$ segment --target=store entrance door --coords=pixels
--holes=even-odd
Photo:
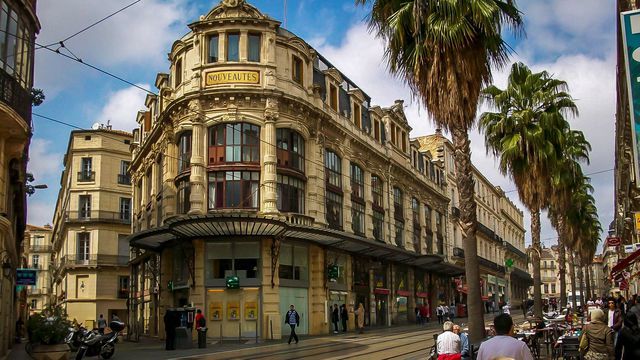
[[[334,307],[334,303],[338,305],[339,319],[341,315],[340,312],[341,306],[346,303],[346,292],[336,291],[329,291],[329,299],[327,303],[327,311],[328,327],[330,333],[334,331],[334,325],[332,321],[332,316]],[[340,319],[338,322],[338,331],[343,331]]]
[[[376,325],[381,326],[387,326],[387,305],[388,301],[387,299],[387,295],[381,295],[377,294],[375,297],[376,307]]]

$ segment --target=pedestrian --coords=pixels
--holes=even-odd
[[[196,330],[207,327],[206,326],[206,321],[205,317],[202,313],[201,309],[197,309],[195,318]]]
[[[286,313],[285,318],[285,324],[289,325],[291,329],[290,336],[288,340],[288,344],[290,344],[293,338],[294,340],[295,338],[296,345],[299,341],[299,339],[295,331],[296,326],[299,326],[299,320],[300,318],[293,304],[290,305],[290,310]]]
[[[336,304],[334,304],[332,312],[332,322],[334,326],[334,334],[338,334],[339,312],[338,305]]]
[[[638,318],[635,313],[630,311],[627,315],[624,321],[624,327],[621,329],[615,349],[615,353],[616,359],[640,359],[640,329],[638,325]]]
[[[100,313],[98,320],[97,319],[98,332],[102,335],[103,335],[107,326],[106,318],[105,320],[102,313],[101,315]]]
[[[426,304],[422,304],[419,310],[422,323],[423,326],[426,323],[424,322],[429,322],[430,315],[429,312],[428,308]]]
[[[453,322],[455,317],[456,309],[456,308],[454,304],[455,303],[451,303],[451,304],[448,309],[449,319],[449,320]]]
[[[437,308],[436,310],[436,314],[438,319],[438,324],[443,324],[444,322],[444,318],[445,312],[444,307],[441,303]]]
[[[365,311],[364,307],[362,303],[359,303],[358,308],[356,311],[357,319],[357,324],[359,331],[360,334],[362,334],[364,330],[365,315]]]
[[[417,325],[421,325],[422,322],[420,312],[419,306],[416,306],[414,309],[414,313],[416,317],[416,323]]]
[[[608,307],[609,309],[606,315],[607,323],[608,327],[612,329],[614,334],[614,345],[615,343],[618,331],[622,328],[622,324],[623,322],[621,310],[617,308],[615,300],[612,297],[608,302]]]
[[[347,326],[348,314],[348,310],[345,303],[342,305],[341,314],[341,320],[342,324],[343,332],[347,332]]]
[[[591,315],[592,317],[590,324],[586,325],[580,341],[580,349],[582,353],[586,353],[584,357],[585,360],[604,360],[613,359],[614,355],[614,336],[612,330],[604,323],[605,317],[604,312],[598,309],[593,311]]]
[[[21,317],[20,316],[16,322],[16,328],[15,339],[16,343],[21,343],[22,337],[22,331],[24,324],[24,322]]]
[[[166,336],[165,339],[165,350],[175,350],[175,338],[177,323],[177,315],[175,312],[166,310],[163,318],[164,322]]]
[[[462,330],[460,326],[454,323],[453,328],[453,332],[459,336],[460,338],[460,344],[461,342],[460,349],[461,357],[463,360],[467,360],[471,359],[469,343],[468,336],[466,333],[462,332]]]
[[[510,307],[511,307],[509,303],[507,302],[502,308],[503,313],[506,314],[510,315]]]
[[[514,328],[513,321],[510,315],[506,314],[500,314],[494,318],[494,328],[497,335],[490,339],[481,343],[476,360],[491,360],[502,357],[511,358],[515,360],[533,360],[533,357],[526,343],[513,337],[514,333]]]
[[[450,321],[444,322],[443,328],[444,332],[438,335],[436,342],[437,346],[438,360],[461,360],[461,341],[459,336],[453,332],[453,328],[454,324]]]

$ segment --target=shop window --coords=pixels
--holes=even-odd
[[[179,135],[178,142],[178,173],[185,171],[190,169],[191,147],[192,137],[191,131],[185,131]]]
[[[227,61],[239,61],[239,42],[240,34],[238,33],[229,33],[227,36]]]
[[[178,59],[175,64],[175,68],[174,79],[175,79],[174,83],[174,87],[175,87],[179,86],[182,82],[182,70],[183,72],[182,65],[182,59]]]
[[[209,39],[209,53],[208,62],[211,63],[218,62],[219,60],[219,35],[215,34],[216,35],[211,35]]]
[[[206,250],[207,248],[205,269],[207,281],[216,279],[220,280],[224,279],[228,276],[238,276],[242,285],[242,279],[258,279],[259,270],[259,244],[256,242],[239,242],[235,243],[207,243]]]
[[[331,108],[335,111],[338,111],[338,87],[332,84],[328,87],[330,88],[329,95],[329,104]]]
[[[242,208],[257,209],[259,206],[260,173],[256,171],[225,171],[209,173],[209,209],[234,208]]]
[[[190,183],[188,178],[184,179],[178,181],[176,185],[177,189],[176,200],[177,198],[177,208],[176,210],[178,214],[186,214],[190,209]]]
[[[209,128],[209,163],[212,164],[236,162],[241,162],[258,163],[260,154],[260,127],[247,123],[232,123],[228,124],[222,124]]]
[[[344,254],[336,253],[331,251],[327,251],[327,262],[329,267],[337,267],[337,278],[335,278],[335,281],[332,281],[331,284],[346,285],[346,258]]]
[[[254,34],[250,33],[248,36],[248,61],[253,62],[260,62],[261,42],[261,34]]]
[[[294,177],[277,174],[277,207],[280,212],[291,212],[304,214],[305,190],[305,184],[304,180]]]
[[[279,271],[279,276],[281,280],[289,280],[308,281],[308,251],[307,247],[288,244],[281,244],[280,252]]]
[[[300,58],[296,56],[292,56],[292,80],[296,83],[300,85],[304,85],[303,80],[303,60]]]
[[[305,147],[304,138],[298,133],[292,130],[285,128],[279,128],[276,131],[277,163],[278,167],[290,168],[305,173]]]

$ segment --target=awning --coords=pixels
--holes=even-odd
[[[628,256],[625,258],[621,260],[612,268],[611,273],[611,277],[614,278],[619,273],[631,265],[640,258],[640,249],[632,253]]]

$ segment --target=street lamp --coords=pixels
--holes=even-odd
[[[2,261],[2,273],[5,278],[10,279],[10,276],[13,268],[10,257],[8,255],[10,254],[5,250],[1,253],[3,254]]]
[[[31,173],[27,173],[26,176],[25,188],[25,192],[30,196],[34,194],[36,190],[41,189],[46,189],[49,187],[45,184],[32,185],[28,183],[30,183],[36,180],[35,179]]]

